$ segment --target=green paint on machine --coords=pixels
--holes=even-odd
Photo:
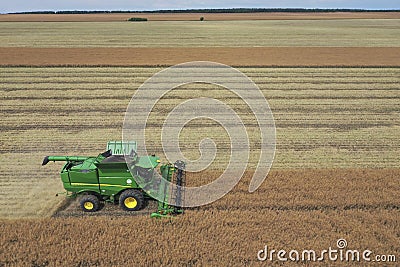
[[[46,165],[49,161],[66,161],[60,173],[62,183],[68,195],[74,197],[81,196],[80,201],[80,205],[83,210],[87,212],[93,212],[99,209],[101,201],[111,202],[120,205],[122,209],[129,211],[134,211],[139,210],[143,207],[145,198],[152,199],[150,192],[143,189],[148,186],[157,191],[158,195],[164,197],[159,202],[157,212],[153,213],[151,217],[163,217],[182,213],[183,190],[182,188],[184,176],[184,163],[180,161],[174,164],[164,164],[160,166],[161,175],[165,179],[156,179],[154,171],[160,163],[160,158],[154,155],[150,156],[138,156],[136,153],[136,142],[110,141],[107,145],[107,151],[95,157],[69,156],[46,156],[43,161],[42,165]],[[167,203],[173,195],[166,182],[173,182],[177,185],[179,192],[174,192],[175,206],[170,205]]]

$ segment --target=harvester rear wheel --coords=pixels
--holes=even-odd
[[[84,195],[80,200],[80,205],[82,210],[86,212],[94,212],[98,210],[99,208],[100,203],[98,198],[94,195]]]
[[[135,211],[139,210],[143,207],[144,201],[144,197],[142,192],[138,190],[131,189],[125,191],[120,195],[119,199],[119,203],[122,209],[126,210],[127,211]]]

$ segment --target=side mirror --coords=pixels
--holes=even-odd
[[[109,150],[108,150],[101,154],[101,156],[105,157],[106,158],[111,156],[112,154],[112,152],[110,148]]]

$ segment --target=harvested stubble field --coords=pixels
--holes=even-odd
[[[36,22],[26,23],[2,22],[0,30],[0,47],[42,47],[46,48],[91,47],[152,47],[156,48],[167,47],[311,47],[398,47],[400,42],[400,18],[396,19],[376,19],[354,20],[350,19],[336,20],[278,20],[256,21],[208,21],[204,23],[200,22],[180,21],[159,21],[143,23],[115,22]]]
[[[145,24],[117,23],[0,23],[0,83],[1,112],[0,159],[0,246],[0,266],[159,266],[181,265],[186,266],[257,265],[257,252],[268,245],[270,249],[298,250],[335,248],[338,238],[346,238],[349,249],[372,250],[374,254],[395,254],[400,259],[399,151],[400,114],[399,19],[395,17],[388,20],[362,20],[302,21],[297,16],[295,21],[245,21],[239,22],[210,21],[200,27],[188,22],[155,22]],[[64,196],[55,197],[55,193],[62,191],[58,173],[62,163],[52,163],[44,167],[40,166],[43,157],[50,154],[94,155],[103,150],[108,140],[119,140],[126,106],[138,86],[162,68],[144,67],[148,65],[170,65],[188,60],[212,60],[236,65],[258,85],[271,106],[277,125],[277,153],[271,172],[259,190],[251,194],[246,191],[259,153],[257,128],[247,106],[235,95],[219,87],[199,84],[179,87],[159,101],[149,121],[148,146],[160,156],[160,123],[173,106],[192,97],[212,96],[230,105],[240,116],[248,129],[252,152],[248,170],[233,191],[215,203],[195,209],[188,209],[184,215],[172,220],[152,220],[148,215],[156,207],[153,202],[137,216],[128,215],[109,205],[91,217],[78,210],[75,203],[63,203]],[[216,178],[226,164],[229,147],[226,134],[221,128],[207,120],[198,120],[190,124],[182,131],[183,151],[189,158],[199,157],[197,146],[202,137],[212,137],[218,144],[217,160],[208,171],[188,175],[188,185],[204,184]],[[72,67],[72,65],[135,65],[143,67]],[[309,66],[315,67],[273,68],[264,65]],[[335,262],[339,266],[358,265],[366,263]],[[181,37],[171,38],[172,32],[182,32]],[[299,262],[293,265],[311,266],[310,262]],[[178,62],[169,55],[179,52]],[[314,266],[334,264],[327,260]],[[268,53],[279,53],[274,57],[266,57]]]
[[[399,145],[397,141],[399,126],[399,68],[241,68],[259,86],[270,105],[276,120],[278,151],[274,168],[361,167],[374,168],[397,167],[398,161]],[[83,153],[88,154],[97,152],[103,148],[108,139],[120,139],[124,113],[131,97],[137,87],[161,68],[112,68],[1,68],[0,87],[2,94],[2,143],[1,156],[15,160],[20,153],[27,153],[20,161],[30,164],[28,159],[35,153],[42,155],[49,153]],[[154,146],[154,153],[160,149],[157,145],[161,121],[165,120],[165,114],[178,104],[192,97],[212,96],[230,105],[250,128],[250,139],[256,142],[257,134],[254,118],[242,100],[228,90],[208,85],[196,84],[180,87],[167,94],[158,103],[148,122],[149,130],[150,147]],[[186,133],[195,137],[204,126],[205,135],[214,133],[217,126],[194,123],[187,126],[195,131]],[[189,151],[198,143],[193,139]],[[221,139],[219,143],[227,145],[226,140]],[[55,171],[47,168],[49,174]],[[253,144],[256,152],[257,144]]]
[[[24,23],[2,22],[0,29],[0,65],[6,66],[141,66],[172,65],[188,61],[203,60],[213,61],[236,66],[398,66],[400,61],[400,19],[375,19],[355,20],[351,19],[329,20],[215,21],[209,21],[205,23],[184,21],[158,21],[145,23],[109,22],[44,22]],[[173,35],[176,31],[180,35]]]

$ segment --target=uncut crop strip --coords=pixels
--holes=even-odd
[[[170,221],[154,220],[148,217],[110,217],[60,218],[56,219],[5,221],[0,224],[0,230],[8,235],[1,235],[0,244],[6,248],[0,252],[1,262],[22,266],[54,264],[73,266],[86,265],[136,265],[149,265],[153,266],[166,265],[260,265],[256,253],[266,245],[271,249],[295,249],[299,251],[306,249],[315,249],[319,253],[322,249],[335,248],[338,238],[345,238],[353,249],[367,249],[398,255],[400,251],[398,246],[399,222],[398,210],[362,210],[358,209],[344,210],[275,210],[267,209],[247,210],[248,206],[242,206],[241,210],[188,210],[185,215]],[[324,261],[318,262],[318,266],[331,266],[332,262],[325,257]],[[361,266],[359,261],[344,261],[346,266]],[[284,266],[299,266],[298,262],[287,261]],[[160,258],[160,250],[169,252]],[[179,237],[169,234],[178,231]],[[128,228],[132,234],[125,234]],[[67,253],[56,253],[62,250]],[[131,251],[136,252],[133,258]]]

